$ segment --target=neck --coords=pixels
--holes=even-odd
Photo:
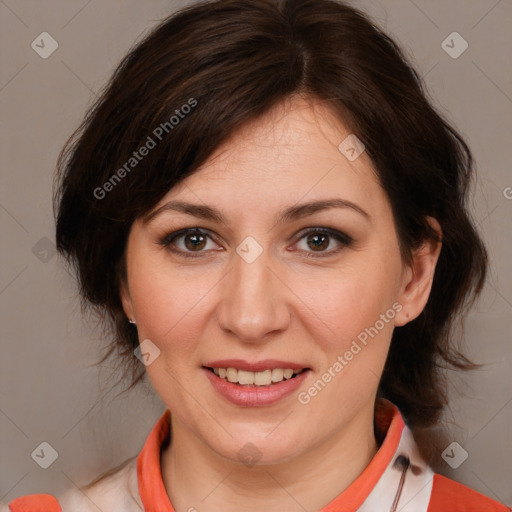
[[[161,459],[163,482],[175,512],[199,511],[204,512],[216,511],[231,512],[242,510],[253,512],[264,510],[268,512],[319,510],[350,486],[363,471],[375,455],[378,449],[374,434],[373,406],[366,408],[339,432],[335,433],[320,444],[289,461],[280,464],[247,466],[224,458],[213,451],[200,439],[176,419],[171,416],[172,440],[162,454]]]

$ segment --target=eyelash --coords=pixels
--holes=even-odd
[[[304,251],[307,258],[321,258],[331,256],[337,254],[345,247],[349,247],[353,243],[353,239],[347,235],[339,231],[328,228],[310,228],[300,233],[297,242],[311,234],[319,234],[328,236],[333,238],[341,244],[340,248],[326,252],[312,253],[308,251]],[[208,233],[198,228],[186,228],[168,234],[158,243],[167,248],[174,253],[187,258],[200,258],[205,251],[199,251],[195,254],[189,251],[177,250],[171,247],[175,240],[184,236],[192,234],[196,234],[205,236],[215,241]]]

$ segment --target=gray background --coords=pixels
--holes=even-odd
[[[0,370],[0,503],[28,493],[44,492],[57,493],[70,486],[81,485],[140,450],[149,431],[166,407],[147,384],[118,398],[107,379],[110,367],[96,368],[91,365],[98,358],[101,339],[81,317],[75,286],[54,252],[54,227],[51,203],[53,174],[58,153],[125,52],[162,18],[187,2],[176,1],[96,0],[0,0],[1,33],[0,102],[2,161],[0,204],[1,259],[0,266],[1,349]],[[404,48],[424,78],[433,102],[464,134],[476,156],[479,177],[472,199],[473,214],[490,248],[492,272],[482,298],[467,319],[465,337],[470,357],[487,364],[483,369],[460,376],[450,372],[451,406],[445,418],[448,441],[457,441],[470,456],[454,471],[439,457],[437,470],[491,497],[512,506],[512,446],[510,430],[512,412],[511,365],[512,289],[510,227],[512,216],[512,178],[510,168],[512,93],[510,58],[512,47],[512,2],[508,0],[414,0],[365,1],[352,3],[370,13]],[[41,469],[30,456],[43,440],[56,449],[59,457],[48,469]],[[44,60],[30,47],[33,40],[46,30],[60,45],[51,56]],[[467,50],[455,60],[440,45],[455,30],[470,44]]]

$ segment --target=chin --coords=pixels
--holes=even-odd
[[[211,448],[222,457],[231,461],[241,463],[248,467],[280,464],[288,462],[297,456],[302,452],[299,440],[284,433],[272,440],[264,435],[258,436],[246,436],[248,434],[226,438],[226,443],[211,445]]]

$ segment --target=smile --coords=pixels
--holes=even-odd
[[[292,369],[274,368],[256,372],[243,370],[230,367],[228,368],[207,368],[212,372],[219,377],[231,383],[246,386],[268,386],[277,384],[285,380],[288,380],[293,378],[304,371],[304,369]]]
[[[227,360],[209,363],[201,368],[204,374],[217,394],[234,405],[244,407],[255,407],[270,406],[296,393],[311,373],[311,369],[303,367],[298,364],[274,361],[267,361],[256,363],[250,363],[239,360]],[[296,367],[289,369],[289,365]],[[246,368],[238,368],[242,365]]]

